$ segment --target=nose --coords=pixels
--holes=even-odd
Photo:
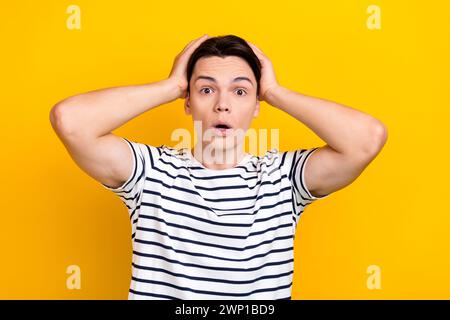
[[[221,94],[223,95],[220,95],[219,100],[215,107],[216,111],[229,111],[231,109],[229,104],[226,98],[225,94]]]
[[[229,111],[229,107],[225,105],[222,105],[218,104],[216,108],[217,111]]]

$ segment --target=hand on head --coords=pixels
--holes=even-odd
[[[173,80],[177,84],[180,89],[180,98],[186,98],[187,94],[188,81],[187,76],[187,66],[190,56],[201,43],[211,37],[206,34],[202,36],[189,42],[179,54],[175,57],[173,65],[171,71],[169,75],[169,79]]]

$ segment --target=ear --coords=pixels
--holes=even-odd
[[[190,100],[190,96],[188,92],[185,99],[184,108],[185,106],[185,114],[187,115],[191,115]]]
[[[254,115],[253,113],[254,117],[257,117],[259,115],[260,109],[260,102],[257,96],[256,107],[255,105]]]

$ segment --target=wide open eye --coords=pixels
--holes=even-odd
[[[209,87],[205,87],[201,89],[200,92],[203,92],[203,89],[206,89],[211,90],[211,88]],[[206,93],[207,94],[210,92]]]
[[[243,96],[247,95],[247,94],[246,90],[242,89],[243,88],[239,88],[235,91],[240,92],[238,91],[243,92],[245,93],[243,94],[238,94],[239,96]]]
[[[209,87],[204,87],[200,89],[200,92],[206,94],[207,94],[211,93],[213,89]],[[246,90],[242,88],[238,88],[237,90],[236,88],[236,92],[240,92],[238,94],[239,96],[243,96],[247,95],[247,91]],[[209,91],[204,91],[204,90],[208,90]]]

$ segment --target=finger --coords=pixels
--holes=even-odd
[[[193,50],[194,49],[199,46],[202,42],[209,38],[210,38],[210,36],[206,34],[196,40],[192,45]]]
[[[259,54],[261,56],[265,56],[263,52],[255,46],[253,46],[254,51],[255,49],[256,54]]]
[[[252,49],[256,56],[262,60],[266,59],[265,58],[264,52],[263,54],[262,51],[254,45],[252,43],[248,42],[248,43]]]
[[[185,48],[183,51],[187,51],[188,50],[194,45],[197,43],[199,44],[208,38],[209,38],[209,35],[206,34],[202,36],[189,42],[189,43]]]
[[[265,56],[265,55],[253,47],[252,46],[253,50],[253,51],[258,58],[262,60],[264,60]]]
[[[255,54],[258,58],[263,66],[264,65],[265,65],[267,60],[269,60],[267,56],[259,49],[254,45],[250,43],[249,44],[252,48]]]
[[[257,46],[252,43],[248,41],[247,41],[250,46],[254,49],[257,50],[257,51],[262,53],[262,52]]]

